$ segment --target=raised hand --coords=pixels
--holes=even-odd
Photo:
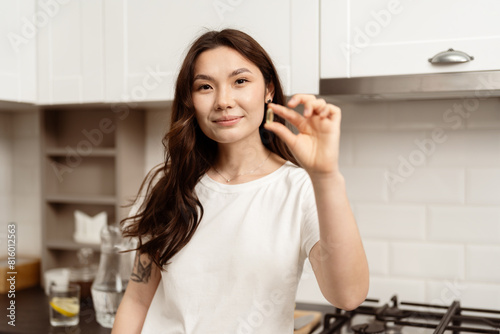
[[[298,94],[293,96],[287,104],[289,108],[275,104],[269,104],[268,107],[272,109],[275,114],[281,116],[297,128],[300,133],[296,135],[285,126],[276,122],[266,123],[265,128],[273,132],[277,135],[285,142],[304,169],[311,175],[318,175],[338,172],[338,163],[340,132],[341,112],[339,107],[327,103],[322,99],[318,99],[313,95]],[[304,104],[304,111],[302,115],[291,109],[296,107],[300,104]]]

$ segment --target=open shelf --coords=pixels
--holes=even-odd
[[[43,216],[42,271],[58,267],[74,266],[77,262],[76,253],[80,248],[89,247],[97,253],[100,249],[100,244],[79,243],[74,239],[75,227],[75,210],[81,211],[92,217],[103,211],[107,213],[107,224],[116,224],[127,215],[130,208],[123,208],[129,198],[134,198],[144,177],[144,156],[145,148],[144,127],[145,115],[144,110],[130,110],[124,119],[123,113],[117,114],[111,106],[82,106],[46,106],[41,109],[42,157],[42,212]]]
[[[66,194],[87,196],[115,196],[116,192],[116,180],[115,176],[116,160],[114,157],[97,157],[93,156],[81,157],[75,157],[58,156],[52,157],[46,159],[46,171],[45,175],[46,189],[47,193],[56,195],[66,195]]]
[[[78,243],[72,240],[62,240],[56,239],[52,240],[50,239],[46,241],[46,247],[52,250],[65,250],[76,251],[84,247],[92,248],[95,251],[100,251],[100,245],[98,244],[94,244]]]
[[[112,148],[93,148],[88,155],[88,156],[93,157],[115,157],[116,155],[116,149]],[[46,149],[45,152],[48,157],[66,157],[72,153],[69,150],[65,148],[52,147]]]
[[[108,108],[102,108],[94,107],[92,108],[62,109],[58,108],[53,108],[45,110],[45,115],[43,124],[46,143],[46,147],[54,147],[63,148],[70,147],[76,150],[80,149],[111,148],[116,147],[116,131],[119,124],[115,114]]]
[[[45,198],[48,203],[52,203],[57,204],[57,203],[76,204],[104,205],[115,205],[117,202],[116,197],[112,196],[102,196],[80,195],[46,195]]]

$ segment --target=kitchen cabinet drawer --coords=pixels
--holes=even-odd
[[[500,58],[495,56],[500,52],[500,27],[497,23],[497,15],[500,11],[500,3],[492,0],[484,0],[480,6],[473,2],[464,0],[460,1],[445,0],[437,2],[426,0],[416,2],[395,0],[387,1],[378,0],[370,1],[330,1],[324,0],[321,4],[322,25],[321,78],[333,78],[427,73],[460,72],[500,69]],[[451,48],[464,52],[474,57],[473,61],[465,63],[442,65],[433,65],[427,60],[435,55]],[[340,22],[330,22],[326,20],[331,14],[341,18]]]

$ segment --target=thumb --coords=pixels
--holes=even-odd
[[[277,135],[290,149],[292,149],[296,141],[296,135],[288,128],[284,125],[278,122],[271,122],[269,123],[265,123],[264,126],[265,129],[271,131]]]

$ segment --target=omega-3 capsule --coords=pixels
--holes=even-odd
[[[270,123],[273,122],[274,118],[274,114],[272,109],[270,108],[267,109],[266,118],[266,123]]]

